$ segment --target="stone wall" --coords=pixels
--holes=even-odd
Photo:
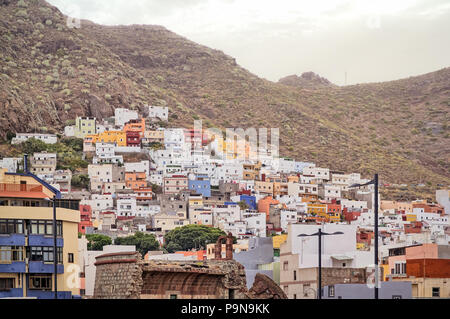
[[[142,279],[142,259],[139,252],[121,252],[101,255],[96,258],[96,275],[94,293],[94,298],[103,299],[139,299],[143,282]]]
[[[322,287],[327,285],[331,285],[345,283],[366,283],[367,277],[366,270],[363,268],[322,268]],[[317,279],[318,282],[318,276]]]
[[[96,274],[94,294],[94,298],[103,299],[168,299],[173,297],[177,298],[202,299],[248,299],[247,293],[245,271],[243,266],[234,260],[189,261],[174,261],[152,260],[144,261],[138,252],[123,252],[101,255],[96,258]]]

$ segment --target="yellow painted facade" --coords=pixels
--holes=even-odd
[[[275,236],[272,237],[273,243],[273,248],[276,249],[280,249],[281,244],[285,242],[286,242],[288,236],[287,234],[284,234]]]
[[[308,215],[312,215],[328,218],[327,211],[327,205],[325,204],[319,203],[315,202],[317,203],[308,203],[307,207],[307,211]]]
[[[109,143],[116,143],[118,147],[119,146],[127,146],[126,133],[127,132],[121,131],[107,131],[94,135],[92,135],[86,136],[92,138],[92,143],[94,144],[98,142]]]
[[[89,118],[77,117],[76,120],[75,129],[74,133],[76,138],[84,138],[89,135],[93,135],[96,134],[96,119],[94,118]]]

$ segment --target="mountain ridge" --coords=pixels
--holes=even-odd
[[[450,104],[450,67],[418,76],[386,82],[345,86],[320,86],[313,90],[285,85],[260,78],[238,65],[233,57],[189,40],[163,27],[143,25],[123,26],[103,26],[82,20],[80,29],[67,29],[64,15],[56,8],[41,0],[30,0],[26,9],[19,6],[20,1],[10,0],[8,5],[0,5],[0,30],[2,34],[0,50],[0,137],[23,130],[55,132],[78,116],[112,117],[114,108],[125,107],[142,111],[146,104],[167,105],[170,109],[170,126],[191,127],[195,119],[203,119],[204,126],[231,127],[280,127],[280,154],[302,160],[307,160],[337,170],[360,172],[367,177],[378,171],[382,179],[388,182],[447,183],[450,177],[448,112]]]

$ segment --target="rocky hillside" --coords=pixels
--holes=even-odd
[[[277,82],[289,86],[296,87],[306,89],[314,89],[326,87],[331,87],[335,85],[328,80],[318,75],[313,72],[304,72],[301,76],[293,75],[288,76],[281,79]]]
[[[41,0],[0,0],[0,135],[5,138],[8,132],[60,130],[77,115],[110,117],[117,106],[141,110],[145,104],[168,105],[171,113],[170,125],[192,126],[194,119],[204,119],[204,126],[281,128],[281,154],[303,160],[310,160],[337,170],[358,171],[367,176],[379,171],[384,182],[411,183],[447,184],[450,176],[448,115],[450,106],[450,69],[445,69],[422,76],[390,82],[338,87],[310,72],[297,78],[315,86],[287,85],[286,81],[275,83],[259,78],[236,64],[235,59],[221,52],[197,44],[162,27],[141,25],[108,27],[82,20],[81,29],[69,29],[65,23],[65,17],[54,7]]]

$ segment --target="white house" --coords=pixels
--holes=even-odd
[[[288,235],[287,242],[281,245],[283,248],[287,248],[291,253],[296,255],[298,259],[298,268],[307,268],[318,267],[318,236],[311,236],[299,237],[300,234],[310,235],[318,232],[319,228],[326,233],[342,232],[343,234],[324,236],[322,238],[322,267],[332,267],[363,268],[369,266],[373,261],[373,253],[368,251],[358,251],[356,247],[356,237],[357,225],[330,224],[318,225],[296,224],[290,224],[288,227]]]
[[[17,133],[15,137],[12,139],[11,144],[18,144],[26,141],[29,139],[34,138],[39,140],[47,144],[53,144],[57,143],[57,136],[53,134],[48,134],[28,133]]]
[[[329,168],[309,167],[304,167],[303,170],[303,175],[311,176],[324,180],[330,180],[330,175]]]
[[[117,216],[120,217],[135,217],[137,212],[136,198],[136,194],[120,194],[118,195],[117,204]]]
[[[243,214],[243,220],[245,221],[246,225],[246,234],[251,234],[257,237],[266,237],[266,214],[264,213],[252,212],[248,211],[244,213]]]
[[[168,121],[168,116],[169,110],[168,112],[168,107],[150,106],[148,106],[149,113],[148,117],[151,119],[156,119],[164,121]]]
[[[2,158],[4,159],[0,159],[0,168],[5,168],[10,173],[16,173],[18,168],[19,168],[19,163],[23,162],[22,161],[22,158]]]
[[[125,126],[123,125],[131,120],[134,120],[139,118],[137,111],[135,111],[123,108],[116,108],[115,111],[115,125],[118,126]]]

